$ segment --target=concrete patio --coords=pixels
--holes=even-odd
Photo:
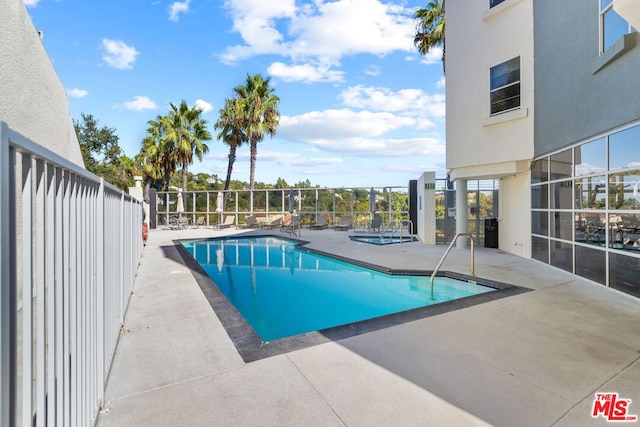
[[[488,425],[505,426],[583,426],[608,424],[604,418],[591,418],[595,392],[617,392],[621,398],[630,399],[629,415],[640,415],[640,300],[530,260],[522,259],[495,249],[476,248],[476,276],[517,285],[534,290],[520,294],[247,363],[243,361],[192,274],[173,245],[173,239],[220,236],[253,231],[200,229],[152,230],[144,252],[106,390],[105,405],[98,419],[97,426],[456,426]],[[446,247],[414,243],[379,246],[349,241],[347,233],[330,230],[304,231],[301,238],[312,248],[393,268],[433,270]],[[469,274],[469,250],[453,250],[442,269]]]

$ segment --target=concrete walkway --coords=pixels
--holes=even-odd
[[[98,419],[98,426],[468,426],[480,425],[515,426],[584,426],[609,424],[601,417],[591,418],[595,392],[617,392],[620,398],[632,399],[628,413],[640,416],[640,300],[538,263],[492,249],[476,249],[476,276],[531,288],[533,291],[248,363],[244,363],[192,275],[173,245],[172,239],[236,234],[235,230],[190,229],[178,231],[152,230],[144,253],[107,386],[104,409]],[[446,248],[415,243],[381,246],[349,241],[345,232],[303,230],[302,237],[312,248],[393,268],[433,269]],[[469,250],[453,250],[442,269],[469,274]]]

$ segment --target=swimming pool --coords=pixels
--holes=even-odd
[[[299,246],[299,242],[274,236],[227,238],[181,241],[183,246],[258,335],[262,341],[266,342],[370,319],[494,291],[494,288],[445,277],[437,277],[435,284],[435,300],[431,299],[429,275],[390,274],[370,268],[309,251]]]
[[[410,236],[405,237],[395,236],[390,237],[376,236],[348,236],[351,240],[360,242],[373,244],[378,245],[384,245],[400,243],[412,242],[414,239]]]

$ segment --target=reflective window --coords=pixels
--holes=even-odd
[[[550,209],[572,209],[573,195],[573,181],[563,181],[550,184],[551,188],[551,192]]]
[[[490,114],[492,115],[508,111],[520,107],[520,57],[516,57],[490,68]]]
[[[594,281],[601,284],[606,284],[606,251],[588,248],[576,245],[575,250],[575,256],[576,274],[580,276]]]
[[[545,263],[549,263],[548,254],[549,254],[548,249],[548,245],[549,241],[543,238],[532,236],[532,258],[541,261]]]
[[[631,31],[631,28],[628,22],[624,20],[621,16],[617,14],[613,8],[612,0],[602,0],[600,7],[600,52],[602,53],[612,46],[619,38]]]
[[[640,210],[640,170],[632,171],[609,175],[609,209],[616,210]]]
[[[566,271],[573,272],[573,245],[570,243],[561,242],[557,241],[550,241],[550,264],[558,268],[562,269]]]
[[[622,255],[613,252],[609,254],[610,258],[609,269],[609,285],[614,288],[638,297],[640,297],[640,280],[637,279],[640,277],[640,258]]]
[[[605,209],[606,205],[606,178],[603,176],[597,176],[575,180],[575,209]]]
[[[640,253],[640,214],[614,213],[609,215],[609,220],[611,232],[611,244],[613,248],[633,251]]]
[[[505,1],[506,0],[490,0],[490,8],[492,8],[496,6]]]
[[[579,242],[601,246],[604,246],[606,242],[605,227],[605,213],[583,212],[576,213],[574,218],[575,240]]]
[[[606,172],[606,142],[605,138],[602,138],[574,148],[575,162],[575,175],[580,176],[598,173]]]
[[[537,212],[533,211],[532,214],[532,233],[541,235],[548,236],[548,215],[546,211],[542,212]]]
[[[559,179],[568,178],[572,177],[572,151],[573,150],[569,149],[562,152],[550,156],[550,179],[553,180]]]
[[[550,236],[566,240],[573,240],[573,231],[574,223],[572,219],[573,215],[571,212],[551,212],[550,217],[551,224],[550,225]]]
[[[548,158],[544,157],[546,158],[538,159],[533,161],[531,167],[531,183],[537,183],[544,182],[548,181]]]
[[[609,156],[610,160],[609,169],[612,170],[627,168],[640,168],[640,126],[635,126],[624,131],[613,134],[609,137]]]
[[[531,202],[533,209],[544,209],[548,208],[548,185],[541,185],[537,186],[531,186],[532,198]]]

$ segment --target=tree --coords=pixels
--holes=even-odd
[[[119,145],[119,138],[116,133],[115,129],[105,126],[101,126],[98,120],[89,114],[81,113],[81,121],[73,120],[74,128],[77,135],[84,163],[87,170],[103,178],[108,182],[126,191],[133,183],[133,170],[127,167],[133,161],[124,155]]]
[[[164,127],[164,121],[162,116],[158,116],[155,120],[148,121],[147,136],[142,140],[141,156],[143,160],[143,176],[145,180],[147,191],[146,197],[148,197],[148,189],[153,180],[162,179],[162,186],[163,190],[167,191],[169,187],[169,180],[171,175],[176,169],[175,153],[171,144],[167,141],[166,134]]]
[[[271,78],[263,78],[259,73],[253,76],[247,75],[245,86],[237,86],[234,90],[236,94],[240,99],[244,123],[244,131],[250,144],[250,189],[253,190],[255,185],[255,166],[257,155],[257,144],[264,139],[266,133],[271,136],[275,135],[279,120],[280,114],[278,108],[279,99],[274,93],[275,89],[269,86]]]
[[[229,190],[232,172],[236,157],[237,148],[248,141],[244,126],[243,107],[241,99],[237,97],[229,99],[225,99],[225,104],[223,108],[219,110],[219,118],[214,127],[221,130],[217,135],[218,139],[222,139],[223,142],[229,146],[228,163],[227,173],[225,181],[224,190]]]
[[[170,110],[168,114],[161,118],[162,127],[166,138],[165,150],[172,149],[176,166],[181,166],[182,172],[182,189],[187,192],[188,170],[188,166],[193,163],[194,154],[201,161],[203,157],[208,151],[208,146],[203,142],[211,139],[211,135],[206,128],[207,121],[201,118],[202,110],[196,107],[189,107],[184,99],[178,107],[170,102]]]
[[[425,55],[434,47],[442,46],[443,51],[442,55],[443,71],[445,68],[445,14],[442,8],[442,0],[433,0],[424,8],[418,9],[414,14],[414,18],[417,22],[416,27],[416,33],[414,39],[414,44],[421,55]]]

